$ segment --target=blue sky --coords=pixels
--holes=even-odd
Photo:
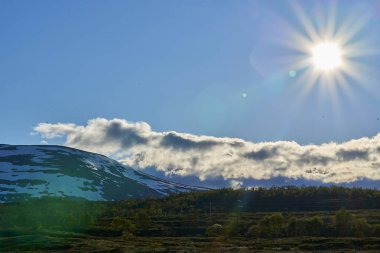
[[[318,84],[313,86],[307,95],[302,97],[297,79],[300,75],[293,78],[288,75],[294,63],[287,57],[294,55],[294,50],[285,47],[275,39],[288,34],[281,24],[285,21],[302,34],[306,34],[290,1],[112,1],[0,1],[0,143],[21,144],[36,144],[40,142],[40,137],[29,135],[33,127],[42,122],[86,124],[87,120],[98,117],[126,119],[133,122],[140,121],[148,122],[155,131],[172,131],[221,137],[226,136],[240,138],[250,141],[261,141],[294,140],[301,144],[345,141],[355,138],[375,136],[380,130],[380,95],[379,81],[380,56],[374,52],[357,58],[364,70],[361,81],[348,77],[345,85],[349,88],[351,96],[338,87],[334,97],[327,92],[319,92]],[[380,1],[336,1],[336,26],[343,24],[347,18],[354,17],[358,14],[368,17],[352,40],[364,41],[373,46],[380,42]],[[323,1],[302,1],[300,5],[312,22],[320,23],[318,13],[327,13],[330,7]]]

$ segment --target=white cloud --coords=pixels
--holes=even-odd
[[[110,156],[115,158],[128,165],[138,168],[154,167],[168,174],[174,174],[184,176],[196,176],[203,180],[220,176],[240,185],[241,179],[269,179],[275,177],[285,177],[295,179],[317,180],[327,183],[334,183],[351,182],[362,179],[380,180],[380,133],[371,138],[363,138],[340,143],[327,143],[319,145],[300,145],[296,142],[286,141],[254,143],[234,138],[221,138],[173,132],[155,132],[146,122],[131,122],[121,119],[109,119],[97,118],[88,121],[87,125],[83,126],[72,124],[59,124],[40,123],[33,130],[45,139],[51,139],[66,136],[65,145]]]
[[[237,189],[242,188],[243,184],[243,183],[242,181],[234,180],[234,179],[230,181],[230,187],[233,189]]]

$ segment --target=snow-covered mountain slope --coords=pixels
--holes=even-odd
[[[121,164],[116,161],[101,155],[61,146],[35,145],[37,146],[17,145],[0,145],[0,202],[6,202],[15,201],[31,197],[52,196],[63,196],[84,198],[90,200],[118,200],[134,198],[163,197],[171,193],[198,190],[202,190],[200,188],[174,183],[157,178],[135,170]]]

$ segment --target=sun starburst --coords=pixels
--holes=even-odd
[[[336,94],[338,89],[346,93],[348,97],[353,98],[350,89],[350,83],[359,83],[365,88],[370,71],[370,67],[361,63],[361,58],[370,55],[377,54],[378,50],[373,46],[368,38],[360,35],[361,31],[367,24],[370,16],[362,12],[360,16],[353,13],[348,16],[337,18],[337,7],[332,4],[321,7],[314,12],[314,17],[308,13],[295,1],[293,4],[293,8],[300,26],[292,25],[288,22],[284,21],[287,37],[280,40],[284,46],[296,51],[298,53],[288,57],[287,64],[287,68],[297,74],[297,81],[294,83],[300,87],[302,97],[309,93],[317,84],[322,92],[327,92],[336,99]]]

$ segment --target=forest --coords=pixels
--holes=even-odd
[[[199,241],[192,246],[210,249],[214,247],[230,247],[237,244],[248,249],[264,250],[268,248],[286,250],[296,249],[301,250],[316,250],[342,248],[364,250],[380,250],[380,191],[372,189],[333,187],[283,187],[240,189],[223,189],[176,194],[160,199],[133,200],[108,202],[93,202],[81,199],[49,197],[30,199],[16,203],[5,203],[0,205],[0,250],[11,251],[15,249],[37,250],[78,248],[78,242],[89,241],[100,237],[104,242],[113,241],[111,248],[123,248],[126,241],[130,246],[139,242],[149,246],[152,242],[165,248],[156,240],[165,238],[166,243],[174,239],[185,244],[186,240]],[[40,243],[46,240],[52,244]]]

